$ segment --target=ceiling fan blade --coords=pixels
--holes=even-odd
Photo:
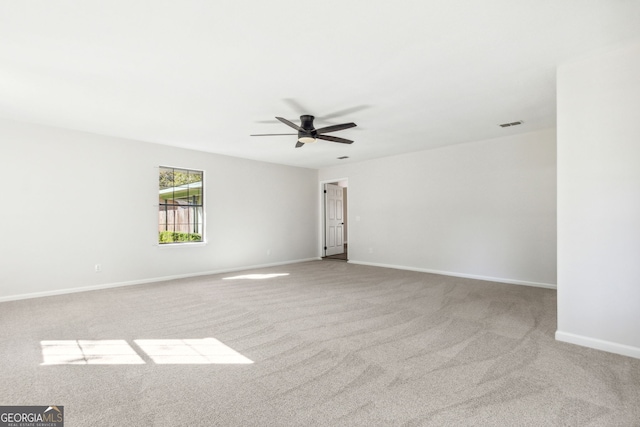
[[[324,127],[316,130],[317,133],[320,134],[337,131],[350,128],[357,126],[355,123],[344,123],[346,124],[341,124]]]
[[[295,146],[295,148],[299,148],[305,145],[305,144],[299,141],[298,140]]]
[[[286,133],[288,134],[252,134],[249,136],[273,136],[294,135],[298,135],[296,134]]]
[[[291,122],[286,119],[280,117],[276,117],[276,119],[277,119],[283,123],[299,131],[305,132],[305,130],[299,126]]]
[[[327,135],[317,135],[316,138],[319,139],[335,142],[347,144],[352,144],[354,141],[343,138]]]
[[[352,114],[356,112],[371,108],[371,106],[364,104],[332,112],[333,113],[324,114],[320,116],[316,116],[316,119],[324,121],[324,120],[328,120],[343,116],[347,116]],[[313,109],[307,108],[307,106],[302,105],[298,100],[290,98],[286,98],[282,100],[287,104],[296,112],[300,115],[307,114],[308,111],[313,111]]]
[[[286,98],[282,100],[291,107],[293,111],[294,111],[299,115],[307,114],[308,111],[312,110],[304,106],[298,101],[294,99],[290,98]]]
[[[347,108],[317,117],[316,118],[320,120],[328,120],[339,117],[343,116],[347,116],[359,111],[364,110],[371,107],[368,105],[359,105],[351,108]]]

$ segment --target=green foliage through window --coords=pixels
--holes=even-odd
[[[192,171],[161,167],[159,177],[159,189],[165,189],[175,187],[202,181],[202,172],[198,171]]]
[[[202,240],[202,236],[200,234],[190,233],[184,233],[168,231],[160,231],[159,234],[159,242],[162,243],[190,242],[198,242]]]

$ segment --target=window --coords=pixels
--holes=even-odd
[[[168,244],[198,242],[203,241],[204,224],[203,217],[203,196],[204,192],[203,179],[203,171],[176,168],[161,166],[159,170],[159,181],[158,244]]]

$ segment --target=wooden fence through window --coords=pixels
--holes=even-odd
[[[158,231],[167,231],[187,233],[201,233],[201,215],[198,210],[198,207],[189,207],[160,205],[158,223],[159,226]]]

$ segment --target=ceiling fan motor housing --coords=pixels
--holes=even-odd
[[[298,135],[298,140],[303,143],[314,142],[317,136],[317,133],[315,129],[313,124],[314,116],[310,115],[300,115],[301,123],[301,127],[305,131],[299,130]]]

